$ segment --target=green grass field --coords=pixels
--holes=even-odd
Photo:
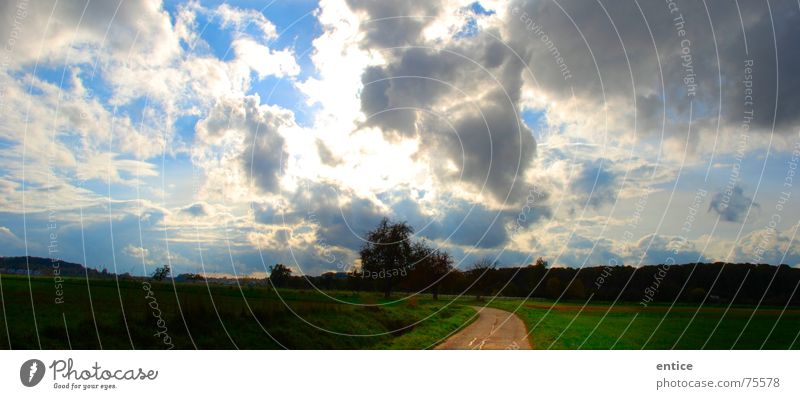
[[[378,293],[320,292],[282,289],[278,292],[262,287],[208,286],[200,284],[145,283],[138,281],[93,280],[66,279],[62,286],[64,303],[58,304],[53,279],[44,277],[31,278],[3,275],[0,280],[2,303],[0,322],[0,348],[27,349],[167,349],[277,349],[282,347],[297,349],[419,349],[432,347],[450,334],[468,324],[475,313],[470,305],[486,305],[514,312],[526,323],[534,349],[760,349],[796,349],[800,318],[799,309],[761,308],[737,307],[705,306],[696,314],[697,306],[678,304],[668,313],[669,304],[652,304],[646,308],[636,304],[618,303],[609,310],[610,304],[564,302],[553,305],[550,301],[505,299],[479,303],[469,298],[433,300],[426,295],[386,303]]]
[[[444,302],[434,303],[429,300],[412,299],[381,306],[363,306],[344,304],[317,292],[288,290],[275,291],[262,287],[210,286],[203,284],[177,284],[175,290],[170,282],[151,283],[150,295],[140,281],[91,280],[67,279],[64,283],[64,304],[55,304],[56,295],[52,278],[30,278],[17,276],[2,276],[3,313],[0,319],[0,348],[29,349],[46,349],[131,349],[194,349],[280,349],[424,348],[432,345],[468,321],[475,313],[473,309],[463,306],[446,307]],[[337,299],[353,303],[381,304],[378,295],[366,294],[334,293]]]
[[[798,349],[797,335],[800,330],[800,310],[788,309],[782,314],[782,308],[761,308],[755,313],[753,307],[732,307],[726,311],[726,306],[704,306],[698,311],[697,305],[677,304],[670,310],[670,304],[651,304],[646,308],[637,304],[625,303],[610,304],[593,302],[584,306],[583,302],[563,302],[553,306],[553,302],[537,301],[498,300],[492,302],[491,306],[516,313],[525,323],[530,333],[529,338],[534,349],[737,349]]]

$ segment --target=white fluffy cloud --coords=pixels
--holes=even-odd
[[[298,75],[299,71],[299,67],[295,61],[293,53],[289,50],[282,50],[276,51],[258,43],[255,40],[246,38],[235,39],[232,45],[236,57],[241,63],[257,73],[261,79],[267,76],[274,76],[281,77]]]
[[[133,244],[129,244],[124,247],[122,252],[126,255],[132,258],[136,259],[140,259],[147,260],[150,251],[146,248],[141,247],[132,245]]]

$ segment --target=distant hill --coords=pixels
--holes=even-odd
[[[0,273],[5,274],[27,275],[30,271],[30,275],[43,276],[52,276],[56,275],[67,276],[71,276],[108,277],[113,277],[114,275],[105,271],[100,271],[91,268],[87,268],[80,264],[68,262],[58,259],[45,258],[30,256],[27,257],[22,256],[18,257],[0,257]]]

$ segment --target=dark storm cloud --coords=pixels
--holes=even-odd
[[[424,17],[435,17],[440,9],[438,2],[402,0],[392,1],[370,0],[347,0],[349,7],[357,12],[366,12],[370,20],[362,26],[366,34],[364,46],[381,48],[416,44],[422,31],[433,19]]]
[[[738,185],[729,190],[724,190],[715,194],[710,202],[709,211],[713,211],[719,215],[722,220],[732,222],[742,222],[750,207],[759,208],[759,204],[753,201],[753,199],[745,195],[742,188]]]
[[[391,79],[382,67],[368,67],[362,76],[363,89],[360,96],[361,108],[367,118],[365,122],[365,126],[375,126],[383,128],[388,139],[394,138],[387,133],[391,133],[399,137],[411,137],[415,132],[414,126],[417,119],[416,111],[417,105],[413,102],[400,103],[394,98],[390,103],[389,90],[391,86]],[[409,81],[414,78],[404,78]]]
[[[424,48],[411,47],[393,51],[398,55],[398,59],[390,65],[368,67],[362,76],[363,89],[361,95],[361,106],[368,119],[366,123],[371,126],[378,126],[402,136],[414,136],[416,132],[415,122],[419,119],[416,110],[430,110],[440,102],[463,96],[462,90],[466,90],[472,82],[463,82],[465,69],[475,74],[480,73],[476,65],[459,66],[463,63],[470,63],[470,57],[456,52],[442,52]]]
[[[529,168],[536,151],[536,145],[531,132],[519,118],[519,103],[524,64],[514,57],[509,49],[492,37],[480,34],[467,40],[459,40],[441,48],[405,47],[384,52],[390,58],[386,65],[369,67],[362,76],[363,88],[361,95],[362,110],[367,117],[366,125],[380,128],[387,139],[393,140],[398,137],[418,137],[421,142],[420,152],[433,160],[435,174],[443,184],[451,184],[459,179],[478,191],[484,191],[500,202],[518,203],[524,197],[521,183],[522,177]],[[455,173],[447,168],[447,160],[458,169]]]
[[[433,240],[464,246],[469,246],[479,248],[498,248],[508,243],[511,234],[514,230],[514,224],[519,223],[520,229],[525,229],[541,220],[552,216],[550,209],[545,206],[534,206],[524,211],[502,211],[492,210],[480,204],[457,201],[442,209],[441,217],[425,217],[410,211],[408,221],[418,221],[416,225],[418,235]],[[404,206],[400,208],[408,211],[408,207]],[[524,217],[520,217],[520,213],[524,213]]]
[[[363,239],[368,231],[376,226],[384,215],[375,204],[366,199],[356,197],[351,194],[344,193],[330,186],[322,186],[311,193],[312,203],[307,210],[311,212],[309,216],[318,227],[317,236],[328,244],[356,250],[364,243]],[[340,204],[344,199],[344,203]]]
[[[417,201],[411,199],[407,192],[379,195],[379,200],[388,206],[386,211],[368,199],[360,198],[353,193],[330,184],[309,182],[293,196],[290,207],[284,211],[271,204],[252,204],[255,221],[262,224],[293,226],[304,231],[310,225],[315,226],[317,240],[324,245],[357,251],[361,246],[366,233],[374,228],[384,216],[394,221],[407,223],[415,230],[414,239],[427,239],[452,245],[482,248],[498,248],[506,244],[514,230],[524,230],[543,219],[552,217],[551,209],[545,204],[542,196],[537,203],[516,211],[502,210],[493,210],[479,203],[471,203],[461,200],[446,201],[441,204],[435,215],[426,214]]]
[[[450,244],[488,248],[496,247],[506,242],[508,238],[508,233],[505,226],[508,221],[507,215],[501,211],[493,211],[479,204],[472,204],[462,201],[447,203],[445,207],[440,210],[439,216],[431,216],[423,214],[419,205],[414,200],[404,199],[391,205],[394,219],[408,222],[415,230],[416,238],[424,238],[436,241],[446,242]]]
[[[279,178],[286,164],[286,153],[284,145],[284,138],[272,131],[267,131],[257,135],[253,140],[249,142],[242,156],[245,170],[249,172],[250,177],[254,180],[258,187],[268,192],[275,192],[278,188]]]
[[[720,112],[722,127],[739,126],[747,109],[744,88],[753,84],[752,105],[755,114],[754,127],[771,128],[774,112],[778,128],[797,126],[800,76],[792,71],[800,69],[800,54],[796,47],[800,39],[800,26],[795,21],[799,7],[794,1],[766,2],[741,2],[741,23],[737,8],[726,2],[674,2],[678,9],[671,13],[667,2],[639,2],[627,1],[598,3],[572,0],[558,2],[526,0],[511,3],[508,25],[512,45],[526,58],[539,86],[555,98],[567,99],[574,94],[602,106],[604,100],[617,105],[611,112],[631,113],[636,108],[640,134],[660,133],[663,116],[666,110],[668,132],[686,133],[684,129],[668,129],[688,122],[689,100],[694,100],[693,120],[703,120],[709,129],[714,127]],[[566,80],[556,60],[556,54],[568,66],[571,76]],[[686,95],[696,83],[696,93],[692,98]],[[752,71],[745,71],[747,61],[752,60]],[[685,36],[679,36],[679,29],[685,30]],[[625,129],[634,127],[631,119]]]
[[[200,139],[211,143],[215,143],[231,132],[243,135],[244,149],[238,158],[245,175],[250,177],[257,187],[266,192],[277,192],[280,176],[285,168],[288,156],[284,139],[278,131],[281,127],[292,123],[293,118],[289,112],[266,106],[260,105],[260,99],[258,95],[252,95],[239,98],[232,98],[219,100],[210,111],[207,118],[198,123],[197,132]]]
[[[310,226],[315,226],[317,239],[326,245],[356,250],[362,245],[365,234],[377,225],[381,218],[388,215],[381,211],[377,205],[368,199],[358,197],[355,193],[328,183],[320,183],[308,181],[302,183],[292,197],[288,208],[266,203],[254,203],[252,207],[255,221],[262,224],[272,225],[299,226],[298,229],[306,229]]]
[[[454,209],[449,209],[435,230],[439,239],[448,239],[450,243],[481,248],[495,248],[507,242],[508,238],[508,233],[505,226],[507,219],[501,212],[491,211],[479,205],[471,208],[462,203],[462,206]]]

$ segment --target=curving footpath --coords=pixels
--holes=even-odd
[[[472,307],[478,311],[476,321],[450,337],[444,342],[434,349],[532,349],[526,334],[526,327],[520,318],[509,312],[492,308]]]

